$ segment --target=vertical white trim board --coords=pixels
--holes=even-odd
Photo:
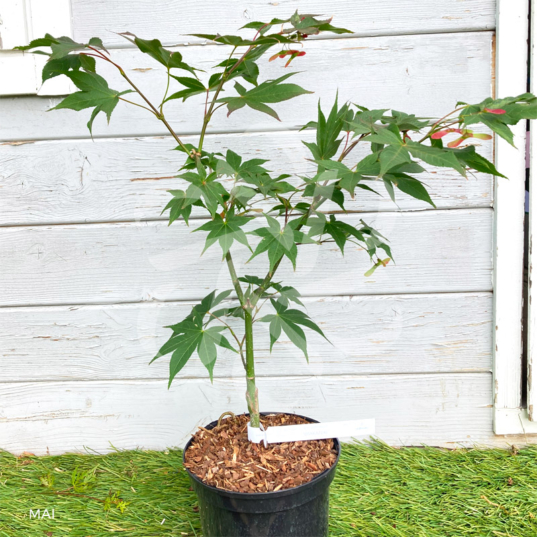
[[[533,272],[533,265],[537,260],[534,256],[533,251],[537,257],[537,244],[533,244],[537,238],[537,220],[534,216],[537,212],[537,126],[534,122],[530,122],[530,188],[529,211],[529,242],[528,275],[528,302],[527,358],[528,364],[527,397],[528,418],[532,427],[537,428],[537,360],[536,356],[537,350],[537,300],[536,289],[532,288]],[[532,0],[531,4],[532,10],[530,63],[531,61],[530,83],[533,94],[537,91],[537,0]]]
[[[11,50],[16,46],[27,44],[32,40],[43,36],[47,33],[57,36],[72,36],[71,11],[70,0],[0,0],[0,74],[0,96],[35,94],[44,96],[69,94],[72,90],[72,86],[65,77],[59,77],[49,80],[42,85],[41,72],[47,56]]]
[[[514,129],[515,148],[497,136],[495,142],[495,161],[497,168],[507,175],[509,179],[497,178],[495,182],[494,205],[495,212],[494,231],[494,273],[493,277],[494,299],[493,349],[494,357],[494,433],[499,434],[520,434],[537,431],[525,417],[521,407],[522,368],[522,321],[523,287],[524,223],[525,182],[525,122],[521,122]],[[522,94],[527,90],[527,47],[529,6],[527,0],[498,0],[497,10],[496,73],[496,96],[501,97]]]

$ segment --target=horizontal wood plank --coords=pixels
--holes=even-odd
[[[313,41],[303,45],[307,54],[296,63],[297,74],[292,80],[314,93],[274,105],[283,121],[279,122],[268,115],[244,108],[227,117],[223,111],[216,113],[210,128],[210,132],[249,132],[294,129],[315,118],[317,101],[321,99],[325,107],[331,106],[337,91],[341,102],[348,100],[372,108],[392,108],[425,116],[438,117],[453,109],[457,101],[478,102],[491,94],[491,68],[492,32],[396,36]],[[22,97],[0,99],[0,140],[26,140],[89,137],[86,125],[90,110],[77,113],[69,110],[46,111],[61,100],[55,98]],[[161,123],[143,109],[122,103],[113,114],[109,127],[103,114],[94,122],[94,136],[138,136],[167,133]],[[114,51],[113,57],[135,81],[148,97],[158,104],[164,93],[166,75],[160,65],[149,57],[129,48]],[[170,102],[165,111],[174,129],[182,136],[199,132],[203,111],[204,97],[197,96],[183,104],[176,100]],[[225,47],[196,47],[179,47],[186,60],[207,71],[201,75],[207,77],[215,64],[225,59],[229,53]],[[126,89],[126,83],[114,67],[104,65],[101,70],[115,90]],[[266,63],[261,60],[262,80],[278,77],[287,72],[279,62]]]
[[[322,327],[330,343],[312,332],[308,334],[309,365],[285,336],[275,344],[272,355],[269,350],[268,324],[256,323],[256,371],[258,376],[406,373],[491,370],[491,297],[490,293],[470,294],[447,294],[313,298],[304,300],[309,315]],[[148,363],[169,336],[170,330],[164,327],[178,322],[190,312],[193,303],[166,303],[158,304],[36,308],[0,308],[0,355],[2,359],[0,381],[129,379],[144,378],[167,379],[169,356],[158,360],[149,367]],[[220,348],[214,377],[242,377],[244,372],[238,356]],[[198,358],[194,356],[180,373],[182,378],[207,377],[207,371]],[[231,318],[230,323],[238,335],[244,333],[239,321]]]
[[[223,3],[217,0],[205,1],[201,10],[199,4],[192,0],[156,0],[151,3],[151,10],[145,0],[132,0],[127,3],[120,0],[102,0],[90,2],[83,0],[73,0],[72,5],[75,39],[85,41],[98,34],[109,45],[125,45],[125,40],[110,32],[130,31],[147,39],[158,38],[165,43],[200,42],[187,33],[227,33],[236,34],[238,29],[252,20],[268,21],[274,18],[288,18],[297,8],[302,11],[307,7],[290,0],[271,2],[260,0],[235,0]],[[334,17],[333,23],[338,26],[344,26],[358,35],[404,34],[495,29],[495,2],[491,0],[469,0],[462,2],[455,0],[436,2],[425,0],[362,0],[358,2],[342,0],[328,4],[320,0],[308,0],[307,11]],[[207,12],[211,14],[210,22],[207,18]]]
[[[110,451],[112,447],[125,449],[139,447],[158,449],[174,446],[182,447],[196,427],[212,421],[225,411],[244,412],[244,379],[217,379],[213,385],[203,379],[186,379],[178,382],[168,391],[164,380],[150,381],[64,382],[16,383],[0,384],[0,447],[15,453],[29,451],[36,454],[55,453],[82,449],[86,446],[99,451]],[[376,436],[391,444],[408,445],[425,443],[430,444],[472,445],[492,441],[491,416],[491,373],[464,373],[456,374],[261,378],[258,383],[261,409],[269,411],[292,411],[324,421],[376,418]]]
[[[170,137],[53,141],[38,142],[19,145],[0,145],[0,225],[13,225],[126,221],[168,218],[160,213],[170,198],[167,189],[187,188],[184,181],[175,177],[184,159],[184,154],[169,150],[176,146]],[[276,174],[285,173],[301,176],[313,172],[315,167],[309,160],[311,155],[301,140],[311,141],[314,132],[281,131],[276,133],[225,134],[208,136],[207,143],[212,149],[224,153],[229,149],[239,152],[246,159],[263,157],[271,160],[266,166]],[[490,206],[492,202],[492,176],[477,174],[466,179],[453,170],[429,168],[429,172],[422,175],[438,208],[465,208]],[[392,202],[382,185],[373,185],[382,197],[359,189],[356,198],[345,203],[348,211],[421,210],[431,206],[398,191],[396,196],[397,204]],[[352,152],[347,161],[352,165],[365,156],[370,144],[363,144]],[[479,150],[487,158],[492,159],[492,143],[485,143]],[[185,137],[186,143],[196,143],[197,137]],[[335,209],[333,205],[324,204],[323,210]],[[194,214],[203,214],[201,210]]]
[[[230,288],[229,276],[218,245],[213,246],[200,258],[204,237],[203,232],[194,233],[181,221],[169,227],[163,222],[23,227],[0,228],[0,306],[10,306],[111,303],[123,302],[189,300],[199,299],[215,288],[224,289]],[[296,273],[286,260],[278,272],[278,278],[296,287],[306,296],[483,291],[491,291],[491,209],[477,209],[350,215],[343,218],[353,225],[359,225],[360,219],[375,227],[391,241],[396,262],[366,279],[363,275],[371,265],[368,256],[356,246],[348,244],[343,258],[334,243],[301,246]],[[245,266],[250,252],[240,244],[234,257],[240,274],[265,274],[268,263],[265,256],[259,256]],[[255,221],[248,226],[258,226]]]

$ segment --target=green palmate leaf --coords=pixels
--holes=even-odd
[[[255,62],[255,60],[265,52],[271,46],[267,45],[257,47],[248,53],[242,62],[236,68],[235,65],[240,61],[234,58],[230,58],[217,65],[217,67],[225,67],[228,73],[227,80],[230,80],[237,77],[241,77],[246,81],[255,86],[258,84],[259,68]]]
[[[389,125],[391,126],[377,128],[374,133],[367,136],[363,138],[363,141],[367,141],[375,144],[388,145],[402,145],[403,141],[399,132],[396,126]]]
[[[173,52],[164,48],[158,39],[146,40],[140,38],[129,32],[126,32],[118,34],[137,46],[140,51],[150,56],[163,65],[169,70],[175,68],[185,70],[195,74],[195,69],[183,62],[182,55],[178,52]]]
[[[197,305],[193,307],[189,315],[179,323],[170,327],[173,331],[172,336],[161,348],[151,363],[162,356],[172,353],[170,364],[170,374],[168,387],[193,354],[195,351],[209,372],[212,382],[213,376],[213,371],[217,356],[216,347],[219,346],[237,352],[220,332],[227,328],[223,326],[207,327],[207,325],[214,317],[210,317],[208,322],[204,324],[204,319],[210,310],[223,301],[231,294],[232,290],[228,290],[218,294],[214,291],[208,295]]]
[[[357,163],[356,168],[356,172],[366,176],[370,176],[377,177],[380,173],[380,167],[379,156],[380,152],[373,152],[372,154],[368,155],[363,159]]]
[[[169,353],[173,352],[170,362],[169,388],[174,378],[188,361],[194,352],[196,351],[201,361],[208,371],[212,383],[214,366],[217,358],[217,346],[229,349],[236,352],[229,342],[221,333],[226,328],[223,326],[217,326],[205,328],[198,326],[192,322],[186,321],[183,325],[181,332],[173,336],[162,348],[159,352],[156,358]]]
[[[57,42],[50,45],[52,52],[48,60],[52,60],[64,57],[70,53],[76,51],[83,50],[87,48],[86,44],[77,43],[70,38],[65,36],[57,39]]]
[[[367,224],[362,220],[360,220],[361,227],[357,228],[351,225],[336,219],[335,215],[330,215],[329,221],[323,213],[317,212],[315,216],[308,218],[307,225],[311,227],[307,234],[313,237],[318,236],[322,238],[323,234],[329,234],[340,248],[343,254],[345,242],[350,241],[357,243],[367,251],[371,259],[377,254],[377,250],[381,249],[393,259],[390,247],[383,241],[387,240],[377,231]]]
[[[165,208],[163,210],[161,214],[170,209],[169,221],[169,225],[170,225],[179,218],[182,217],[188,226],[188,220],[190,216],[192,209],[192,204],[189,203],[185,205],[186,195],[184,191],[180,190],[173,190],[169,192],[173,195],[173,199],[169,201]]]
[[[337,204],[344,210],[345,210],[344,204],[345,198],[343,193],[337,183],[333,183],[328,185],[322,185],[315,182],[306,186],[304,190],[304,196],[318,197],[323,198],[329,199]],[[322,176],[327,174],[321,174]]]
[[[303,304],[299,298],[301,295],[295,288],[288,286],[284,286],[278,282],[270,282],[268,285],[266,290],[261,294],[261,298],[273,297],[275,292],[279,293],[279,296],[274,299],[288,307],[291,301],[303,306]],[[239,278],[240,281],[259,288],[264,283],[263,279],[256,276],[248,275]]]
[[[228,110],[228,116],[233,112],[247,105],[251,108],[268,114],[279,120],[277,113],[271,108],[266,105],[266,103],[278,103],[308,93],[312,93],[295,84],[283,84],[282,82],[291,76],[297,73],[289,73],[275,80],[266,81],[251,89],[247,90],[237,82],[235,88],[239,94],[239,97],[225,97],[220,99],[216,102],[226,103]]]
[[[381,151],[379,159],[380,161],[380,171],[379,175],[382,176],[394,168],[402,164],[408,163],[412,162],[410,156],[406,147],[402,145],[389,145]]]
[[[516,97],[509,97],[495,100],[488,98],[476,105],[468,105],[460,112],[459,119],[462,125],[469,125],[479,123],[483,123],[500,136],[513,145],[513,134],[509,125],[515,125],[522,119],[533,119],[537,118],[537,101],[536,97],[529,93],[525,93]]]
[[[51,110],[58,109],[70,109],[78,111],[88,108],[95,108],[88,123],[88,127],[91,133],[93,122],[97,114],[101,111],[105,113],[109,122],[112,112],[119,101],[120,96],[131,92],[131,90],[120,92],[109,88],[105,79],[95,73],[79,71],[68,71],[67,75],[81,91],[69,95]]]
[[[178,92],[174,93],[167,98],[164,102],[176,99],[183,99],[183,102],[188,98],[194,95],[205,93],[207,89],[198,79],[189,77],[177,77],[172,75],[172,77],[185,87],[185,89]]]
[[[424,118],[419,118],[414,115],[410,115],[403,112],[392,110],[391,116],[386,116],[382,117],[382,122],[392,124],[397,126],[400,131],[418,131],[429,125],[428,119]]]
[[[294,43],[294,40],[279,34],[270,34],[257,39],[255,41],[246,39],[239,36],[230,35],[208,34],[189,34],[193,36],[223,44],[230,45],[236,47],[240,47],[256,45],[275,45],[279,43],[285,44],[286,43]]]
[[[232,293],[232,289],[230,289],[217,294],[216,293],[216,289],[204,297],[200,303],[194,306],[188,316],[182,321],[174,325],[169,326],[167,327],[172,329],[174,335],[180,334],[184,331],[185,323],[193,322],[197,327],[202,327],[204,323],[205,317],[209,313],[211,309],[218,305]],[[161,356],[164,353],[159,353],[155,359]],[[211,316],[209,322],[214,319]]]
[[[205,206],[214,217],[219,204],[223,206],[224,201],[223,197],[228,195],[228,193],[221,183],[217,182],[217,175],[215,171],[207,176],[204,167],[199,167],[197,173],[193,172],[187,172],[178,176],[191,183],[187,189],[184,202],[185,206],[189,204],[193,204],[199,200],[203,199]]]
[[[514,146],[514,137],[513,133],[507,124],[503,121],[493,114],[484,113],[480,117],[480,122],[484,124],[488,127],[494,132],[506,140],[512,145]]]
[[[421,173],[426,170],[416,162],[413,161],[409,163],[405,163],[395,167],[391,171],[394,173]]]
[[[317,15],[301,14],[297,12],[288,20],[299,33],[307,35],[315,35],[323,31],[331,32],[336,34],[351,33],[352,32],[343,28],[338,28],[331,25],[330,23],[332,19],[320,20],[316,19]]]
[[[471,145],[460,149],[447,149],[452,151],[463,166],[466,166],[479,172],[486,173],[505,178],[508,178],[499,172],[494,165],[494,164],[476,152],[475,146]]]
[[[247,208],[247,204],[251,199],[257,195],[257,191],[255,189],[248,187],[244,185],[237,185],[232,188],[230,194],[231,198],[241,207],[245,209]]]
[[[226,154],[226,161],[221,160],[217,162],[217,166],[216,170],[219,175],[224,175],[233,176],[237,175],[240,177],[244,176],[248,177],[252,174],[266,174],[267,170],[261,165],[267,162],[267,160],[261,159],[253,159],[243,162],[241,157],[231,150],[228,150]]]
[[[97,37],[91,37],[87,45],[104,50],[107,52],[108,52],[103,43],[101,39]]]
[[[298,190],[293,186],[284,180],[290,176],[286,174],[280,176],[274,179],[270,177],[268,173],[259,173],[241,172],[240,176],[245,182],[256,186],[259,193],[266,197],[271,197],[279,199],[279,196],[288,192],[295,192]]]
[[[242,282],[246,283],[250,285],[255,285],[260,286],[264,283],[263,279],[257,276],[253,275],[247,275],[245,276],[237,278]]]
[[[417,142],[407,141],[406,146],[412,155],[412,156],[434,166],[452,168],[459,172],[461,175],[466,176],[465,168],[461,164],[452,151],[435,147],[429,146]]]
[[[384,180],[394,185],[403,192],[415,198],[426,202],[436,208],[436,206],[431,199],[429,194],[422,182],[412,177],[402,173],[391,173],[384,175]],[[393,200],[393,189],[391,196]]]
[[[227,254],[232,245],[235,240],[250,248],[245,232],[240,228],[249,222],[253,218],[249,217],[239,216],[235,215],[233,209],[226,213],[224,220],[219,214],[215,214],[214,219],[204,224],[194,231],[205,231],[209,232],[207,238],[203,253],[211,246],[218,241],[223,251],[223,258]]]
[[[311,127],[316,128],[316,143],[303,142],[310,150],[313,156],[316,161],[327,161],[335,155],[342,141],[342,137],[338,139],[345,125],[345,119],[349,111],[347,104],[338,109],[338,100],[336,96],[336,100],[327,119],[321,109],[320,100],[318,104],[318,117],[317,122],[310,122],[304,128]]]
[[[323,213],[317,213],[315,217],[309,218],[307,224],[310,228],[308,235],[313,237],[317,236],[321,238],[324,234],[329,234],[340,249],[343,255],[345,244],[349,240],[362,242],[367,249],[366,238],[362,231],[346,223],[336,219],[335,215],[330,215],[329,221]]]
[[[373,133],[379,126],[377,123],[389,109],[370,110],[363,108],[363,110],[357,113],[348,123],[348,129],[359,135]]]
[[[362,227],[356,230],[355,237],[359,239],[364,241],[368,253],[371,259],[377,254],[377,250],[382,249],[393,261],[393,256],[390,248],[384,241],[387,239],[381,234],[362,220],[360,220]],[[363,239],[358,238],[361,236]]]
[[[275,25],[284,25],[287,23],[292,23],[292,28],[286,28],[281,31],[287,34],[298,32],[303,35],[312,35],[317,34],[323,31],[339,34],[352,32],[343,28],[338,28],[331,25],[331,19],[319,20],[316,19],[317,15],[303,14],[296,12],[293,16],[287,19],[282,19],[274,18],[269,23],[265,23],[257,21],[249,23],[241,28],[245,28],[258,30],[262,35],[268,31]]]
[[[49,79],[53,78],[60,75],[67,75],[69,71],[76,71],[82,69],[91,72],[95,72],[96,61],[93,57],[77,54],[73,55],[68,55],[62,58],[50,60],[44,65],[42,73],[42,81],[44,82]]]
[[[49,47],[54,44],[58,44],[59,40],[51,35],[47,33],[43,38],[34,39],[27,45],[20,46],[14,47],[14,50],[26,51],[34,48],[45,47]]]
[[[290,302],[294,302],[304,307],[304,305],[299,298],[302,295],[296,289],[290,286],[283,286],[279,283],[273,282],[270,286],[280,294],[275,300],[280,303],[289,308]]]
[[[286,305],[281,302],[271,299],[272,306],[274,307],[276,314],[267,315],[260,319],[261,322],[269,322],[270,342],[270,350],[272,351],[273,345],[280,337],[283,330],[292,343],[300,349],[308,360],[306,335],[300,325],[304,326],[316,332],[326,339],[326,337],[320,328],[304,312],[294,309],[288,309]]]
[[[269,216],[266,216],[268,227],[259,228],[249,233],[262,237],[261,241],[257,246],[250,260],[256,257],[262,253],[267,252],[271,271],[279,260],[283,256],[288,257],[291,261],[294,269],[296,266],[297,248],[294,238],[294,233],[292,227],[288,225],[283,228],[281,228],[277,220]]]

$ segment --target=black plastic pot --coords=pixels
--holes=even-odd
[[[227,491],[205,484],[187,469],[194,489],[198,497],[203,537],[328,537],[329,495],[329,487],[334,477],[341,450],[339,441],[334,439],[337,456],[334,464],[311,481],[294,488],[264,493],[244,493]],[[212,430],[217,424],[216,420],[205,427]],[[318,423],[311,418],[300,416],[313,423]],[[184,454],[190,446],[192,439],[185,446]],[[265,412],[261,415],[281,414]]]

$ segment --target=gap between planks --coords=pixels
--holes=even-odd
[[[337,35],[327,34],[309,37],[307,41],[334,41],[344,39],[360,39],[382,37],[411,37],[415,35],[432,36],[439,34],[475,33],[494,32],[496,27],[488,27],[484,26],[481,28],[466,28],[460,29],[455,27],[451,28],[440,29],[436,31],[426,30],[422,31],[418,30],[410,32],[387,31],[375,32],[361,32]],[[189,43],[172,43],[164,42],[163,46],[168,48],[213,47],[229,46],[224,44],[214,43],[210,41],[196,41]],[[108,51],[130,49],[137,50],[136,46],[125,43],[124,45],[115,45],[112,47],[107,47]],[[184,38],[190,37],[187,33]]]
[[[0,224],[0,229],[19,228],[34,228],[47,227],[70,226],[112,225],[121,224],[135,224],[167,222],[169,217],[164,216],[162,217],[147,218],[141,219],[108,221],[108,220],[81,221],[43,222],[27,224]],[[385,210],[376,212],[355,210],[345,211],[330,210],[321,212],[328,215],[332,214],[337,215],[365,215],[372,214],[376,215],[386,213],[391,214],[400,212],[404,214],[433,212],[437,213],[441,212],[463,210],[488,210],[492,209],[491,203],[469,207],[461,207],[457,208],[451,207],[438,208],[434,209],[424,208],[423,209],[417,208],[401,210],[396,207],[392,210]],[[207,216],[199,215],[193,215],[189,217],[189,221],[209,220]],[[255,214],[252,218],[263,218],[264,215]]]
[[[101,302],[86,304],[66,304],[62,303],[42,305],[24,304],[15,306],[11,305],[0,305],[0,310],[4,311],[9,310],[19,311],[25,308],[29,310],[50,309],[71,309],[76,310],[88,308],[98,309],[104,306],[129,306],[136,305],[147,307],[162,305],[185,304],[198,304],[198,301],[190,300],[154,300],[140,300],[116,302]],[[363,299],[390,297],[395,296],[403,298],[426,297],[433,297],[440,295],[475,296],[480,297],[492,295],[492,291],[485,289],[477,289],[469,291],[445,291],[417,293],[402,293],[393,292],[388,294],[378,293],[321,295],[309,294],[301,295],[301,298],[308,302],[312,302],[319,299],[344,299],[356,297],[360,297]],[[230,300],[236,300],[235,297]]]
[[[403,377],[430,376],[436,376],[459,375],[464,374],[473,375],[492,374],[491,369],[485,369],[476,368],[472,369],[447,371],[403,372],[392,372],[388,373],[378,372],[373,372],[356,375],[345,373],[340,374],[320,375],[305,374],[303,375],[281,375],[269,374],[271,375],[256,374],[256,378],[286,380],[290,381],[295,380],[303,380],[307,378],[313,379],[334,380],[343,379],[367,379],[373,377],[395,377],[399,378]],[[142,377],[132,378],[113,378],[85,379],[75,378],[23,380],[18,380],[0,381],[0,386],[14,384],[25,384],[88,383],[161,383],[168,380],[168,376],[159,378],[152,377],[146,378]],[[181,381],[209,380],[209,376],[183,376],[176,379]],[[215,375],[215,380],[234,381],[239,381],[243,377],[237,376],[219,376]],[[0,416],[0,424],[3,420]],[[492,401],[490,406],[492,409]]]

